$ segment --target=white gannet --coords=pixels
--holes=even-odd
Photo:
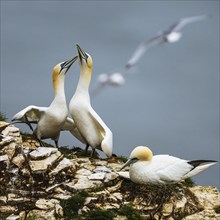
[[[121,169],[122,169],[131,164],[129,172],[130,178],[133,182],[141,184],[148,184],[146,183],[155,184],[165,184],[176,183],[180,181],[193,176],[213,165],[218,161],[210,160],[199,160],[189,161],[185,160],[175,157],[167,155],[155,155],[154,157],[152,151],[148,147],[142,146],[138,146],[132,151],[128,160]],[[209,164],[201,165],[203,163],[207,163]]]
[[[55,141],[56,146],[58,147],[58,141],[61,130],[70,130],[70,132],[80,140],[81,138],[79,133],[79,136],[76,127],[75,129],[74,120],[67,118],[68,112],[64,88],[65,75],[71,66],[76,60],[77,56],[70,60],[60,63],[55,66],[53,70],[52,77],[54,93],[54,98],[52,102],[49,107],[40,107],[32,105],[25,108],[13,116],[12,121],[18,121],[22,122],[27,123],[32,130],[33,130],[31,123],[36,123],[37,125],[34,131],[34,135],[38,140],[50,138]]]
[[[93,149],[92,156],[96,148],[103,151],[108,157],[111,157],[113,145],[112,147],[113,136],[111,131],[106,125],[100,117],[94,110],[91,106],[90,101],[89,88],[92,72],[92,68],[93,64],[91,56],[87,53],[82,50],[79,45],[77,45],[78,55],[80,70],[80,76],[76,91],[71,100],[69,106],[69,110],[72,117],[76,125],[78,130],[81,135],[86,141],[87,146],[86,151],[90,145]]]
[[[172,25],[165,31],[161,31],[160,33],[153,37],[149,40],[142,42],[136,49],[121,71],[122,72],[114,72],[110,74],[104,73],[100,74],[96,80],[96,84],[92,90],[92,94],[95,95],[103,88],[107,85],[116,86],[114,85],[120,86],[124,84],[125,82],[124,76],[129,73],[131,73],[131,68],[133,68],[138,62],[148,49],[154,46],[167,42],[170,43],[178,42],[182,35],[179,31],[186,25],[190,23],[203,20],[209,17],[206,15],[198,15],[200,16],[195,16],[183,18],[178,21]],[[116,74],[118,76],[113,84],[111,78]],[[116,80],[120,77],[120,81]],[[123,81],[123,83],[119,82]]]

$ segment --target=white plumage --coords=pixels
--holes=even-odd
[[[12,121],[18,121],[23,122],[28,124],[32,130],[31,123],[35,123],[37,125],[34,131],[34,134],[38,140],[49,138],[53,139],[58,147],[58,141],[61,130],[68,130],[76,137],[80,140],[83,141],[83,140],[75,127],[75,124],[73,120],[67,117],[68,113],[64,88],[65,75],[71,66],[75,61],[78,57],[74,57],[74,58],[68,61],[64,62],[58,64],[54,67],[52,76],[54,92],[55,94],[54,99],[49,107],[40,107],[32,105],[25,108],[13,116]]]
[[[131,164],[129,172],[130,179],[135,183],[144,184],[150,183],[153,184],[164,184],[175,183],[195,175],[213,165],[217,162],[216,161],[210,160],[201,160],[189,161],[168,155],[158,155],[154,156],[151,150],[147,147],[141,146],[137,146],[131,153],[128,161],[123,165],[122,169],[130,164]],[[200,165],[203,163],[207,163],[209,164]]]
[[[109,129],[100,117],[91,106],[90,102],[89,87],[91,78],[92,70],[92,59],[90,55],[86,53],[77,45],[79,61],[80,71],[80,76],[76,91],[71,100],[69,106],[70,113],[74,121],[79,132],[85,141],[87,145],[86,152],[90,145],[93,149],[93,153],[96,148],[103,151],[109,158],[112,154],[112,140],[113,138],[111,130]]]

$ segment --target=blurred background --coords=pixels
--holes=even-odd
[[[180,41],[176,43],[156,46],[148,50],[138,64],[136,72],[126,76],[126,82],[123,86],[116,88],[108,86],[91,99],[92,106],[102,118],[112,131],[114,136],[114,154],[128,156],[136,145],[147,145],[153,150],[154,154],[168,154],[189,160],[198,159],[208,159],[219,160],[219,1],[202,1],[72,1],[1,1],[1,84],[0,111],[6,114],[9,122],[13,115],[28,105],[48,106],[53,98],[51,75],[54,65],[75,56],[77,52],[75,46],[76,42],[93,57],[93,73],[90,88],[94,87],[98,75],[104,72],[109,73],[120,70],[128,60],[133,52],[140,43],[154,36],[161,30],[165,30],[176,21],[183,17],[205,14],[210,14],[211,18],[206,20],[190,24],[183,28],[183,35]],[[219,163],[193,178],[198,185],[211,185],[219,187]],[[76,63],[70,70],[66,78],[65,90],[68,104],[75,91],[79,76],[79,67]],[[67,132],[62,132],[59,142],[61,146],[84,146],[75,139]],[[18,125],[23,131],[30,132],[27,126]]]

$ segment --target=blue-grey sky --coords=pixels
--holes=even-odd
[[[5,113],[10,120],[14,114],[30,104],[41,106],[48,106],[53,98],[51,75],[54,65],[77,55],[75,44],[79,43],[82,48],[92,55],[94,66],[91,87],[95,85],[95,80],[100,73],[113,71],[122,68],[139,43],[150,38],[180,18],[190,16],[204,14],[210,14],[211,18],[207,20],[188,25],[183,30],[183,37],[178,43],[162,45],[150,49],[139,62],[137,74],[127,75],[125,85],[119,88],[106,88],[98,95],[90,100],[93,107],[111,129],[114,136],[114,153],[121,155],[129,156],[131,150],[138,145],[147,145],[153,150],[154,154],[168,154],[190,160],[197,159],[210,159],[219,160],[219,1],[205,1],[53,1],[1,1],[1,111]],[[198,184],[219,186],[219,163],[194,178]],[[76,88],[79,75],[79,70],[77,62],[70,70],[66,78],[65,90],[68,104]],[[62,132],[59,144],[72,146],[74,145],[85,147],[66,132]],[[29,131],[27,127],[18,125],[24,131]]]

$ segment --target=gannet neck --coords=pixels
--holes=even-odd
[[[89,95],[89,87],[91,79],[91,75],[92,71],[90,68],[85,68],[81,67],[80,70],[80,76],[76,91],[81,93],[85,93]]]
[[[59,63],[58,65],[55,66],[53,70],[52,79],[54,92],[55,96],[65,96],[64,85],[65,78],[65,74],[63,72],[59,72],[61,71],[61,67]]]
[[[55,97],[59,96],[60,97],[64,97],[62,96],[66,97],[65,96],[64,84],[65,78],[64,74],[62,77],[60,74],[59,78],[54,81],[53,80],[53,85],[54,93]]]

